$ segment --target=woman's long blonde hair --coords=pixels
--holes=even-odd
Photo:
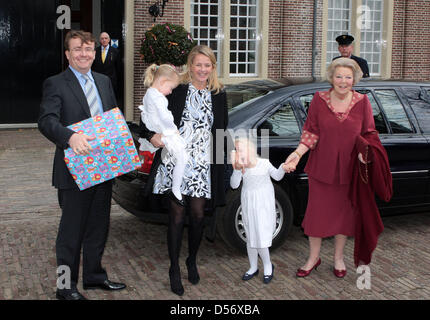
[[[192,80],[190,70],[195,57],[199,54],[201,54],[209,58],[212,64],[213,69],[208,79],[208,89],[211,91],[215,91],[216,94],[218,94],[220,90],[225,86],[219,81],[217,73],[217,64],[216,60],[215,55],[212,50],[212,49],[207,46],[203,45],[196,45],[191,51],[188,56],[187,61],[186,70],[183,75],[182,80],[183,83],[190,83]]]
[[[159,66],[156,64],[151,64],[145,71],[144,85],[145,87],[149,87],[153,84],[155,80],[161,77],[164,77],[170,80],[175,82],[179,82],[180,78],[180,76],[177,70],[172,66],[168,64],[163,64]]]

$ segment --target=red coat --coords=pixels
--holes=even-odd
[[[353,99],[349,108],[345,113],[336,113],[331,105],[330,98],[330,92],[332,90],[325,92],[316,92],[308,110],[308,116],[303,128],[303,134],[300,142],[308,146],[311,150],[305,169],[306,173],[315,179],[328,184],[350,184],[351,180],[354,161],[356,157],[354,150],[355,141],[357,137],[375,129],[371,105],[367,96],[353,91]],[[334,112],[336,116],[332,116]]]
[[[355,227],[354,260],[356,266],[363,264],[368,265],[371,261],[372,253],[376,247],[379,234],[383,231],[384,227],[376,204],[374,194],[376,193],[380,199],[387,202],[391,199],[392,193],[392,178],[387,154],[379,139],[378,132],[375,130],[357,138],[355,146],[355,154],[362,153],[365,162],[371,162],[367,164],[361,163],[358,159],[354,162],[353,177],[350,194],[353,206],[357,208],[356,212]]]

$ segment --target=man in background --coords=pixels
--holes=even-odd
[[[363,78],[365,78],[369,77],[369,70],[367,61],[365,59],[352,55],[353,49],[354,49],[353,45],[354,37],[350,35],[346,34],[345,35],[341,35],[336,38],[336,40],[339,44],[338,49],[341,56],[336,57],[332,60],[342,57],[350,58],[356,61],[360,67],[363,73]]]
[[[110,79],[115,92],[116,97],[118,98],[119,90],[118,86],[120,74],[121,62],[120,54],[118,49],[111,46],[110,43],[111,40],[109,34],[105,32],[101,32],[99,40],[101,45],[96,48],[95,60],[94,60],[92,68],[93,71],[107,75]]]

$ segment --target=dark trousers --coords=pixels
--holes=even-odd
[[[107,279],[106,271],[102,268],[101,263],[103,253],[108,234],[110,215],[112,188],[112,182],[108,181],[85,190],[81,191],[77,188],[73,189],[59,189],[58,194],[59,202],[62,209],[62,214],[57,237],[56,244],[57,266],[65,265],[70,267],[71,275],[71,289],[75,289],[78,281],[81,249],[83,253],[83,282],[86,284],[93,284],[100,283]]]

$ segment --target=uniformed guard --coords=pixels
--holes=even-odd
[[[338,43],[339,44],[338,49],[341,56],[336,57],[332,60],[334,60],[341,57],[345,57],[350,58],[356,61],[359,65],[363,73],[363,78],[365,78],[369,77],[369,70],[367,61],[365,59],[352,55],[353,49],[353,45],[354,37],[350,35],[346,34],[342,34],[344,35],[340,35],[335,39]]]

